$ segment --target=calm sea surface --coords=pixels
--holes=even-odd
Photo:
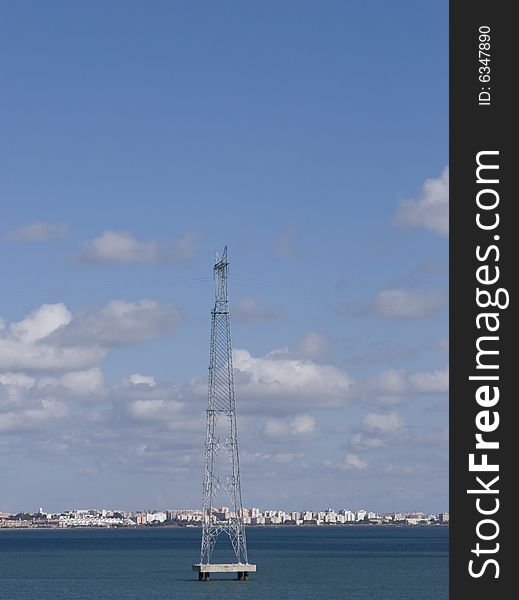
[[[245,582],[236,581],[229,575],[216,575],[211,582],[198,582],[196,573],[191,572],[191,564],[199,559],[200,529],[139,529],[16,531],[0,530],[0,600],[135,600],[200,599],[289,600],[334,599],[357,600],[446,600],[448,596],[448,529],[437,527],[399,527],[356,526],[352,527],[268,528],[247,529],[250,562],[257,563],[258,572]]]

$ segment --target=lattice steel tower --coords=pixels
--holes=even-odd
[[[214,266],[215,292],[215,304],[211,314],[211,332],[205,453],[205,463],[203,487],[203,517],[200,562],[192,568],[199,573],[199,579],[209,579],[209,572],[236,572],[239,579],[248,579],[248,572],[256,570],[256,566],[248,563],[247,549],[241,491],[237,427],[236,419],[227,281],[228,275],[227,246],[220,258],[217,254]],[[229,536],[236,559],[235,563],[215,564],[210,562],[218,536],[223,531]],[[225,504],[229,503],[228,512],[221,511],[222,506],[216,504],[220,496]]]

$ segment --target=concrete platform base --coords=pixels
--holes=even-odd
[[[200,563],[192,565],[192,571],[198,572],[200,581],[210,581],[210,573],[237,573],[237,580],[249,580],[249,572],[256,572],[256,565],[254,564],[235,563],[221,564],[211,564]]]

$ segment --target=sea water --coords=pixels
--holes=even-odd
[[[249,581],[237,581],[232,574],[213,575],[211,582],[200,582],[190,566],[198,561],[201,532],[198,528],[150,528],[138,529],[0,530],[0,600],[217,600],[221,599],[268,600],[446,600],[448,596],[448,527],[409,526],[405,527],[356,525],[331,527],[268,527],[247,529],[250,562],[257,564],[257,573],[252,573]]]

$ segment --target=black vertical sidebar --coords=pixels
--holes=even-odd
[[[516,281],[519,271],[519,222],[513,218],[519,203],[519,167],[514,161],[519,155],[516,138],[518,105],[513,90],[516,80],[519,36],[517,23],[512,16],[513,3],[501,1],[451,0],[450,9],[450,438],[450,599],[495,600],[517,596],[514,581],[519,565],[515,565],[518,498],[514,498],[512,487],[519,475],[515,457],[519,457],[519,421],[515,420],[515,406],[519,401],[515,379],[519,379],[518,329],[512,322],[518,300]],[[498,442],[499,446],[476,446],[479,433],[483,442]],[[469,470],[470,454],[474,462],[480,470]],[[481,164],[479,183],[477,174],[478,160]],[[477,288],[489,293],[480,294],[478,303]],[[494,315],[478,319],[482,313]]]

